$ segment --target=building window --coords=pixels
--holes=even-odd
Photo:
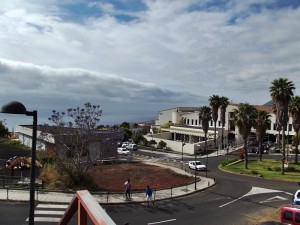
[[[221,127],[221,121],[218,121],[218,126]]]
[[[195,125],[197,125],[197,122],[199,121],[195,120]]]
[[[192,118],[191,123],[191,125],[194,125],[194,120]]]
[[[189,124],[189,119],[187,119],[187,124]]]
[[[213,126],[213,120],[211,120],[210,126]]]

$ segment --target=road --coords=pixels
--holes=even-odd
[[[265,216],[265,211],[272,211],[284,204],[291,202],[292,194],[299,188],[297,184],[289,182],[283,182],[267,180],[259,178],[228,173],[222,171],[218,169],[218,164],[226,158],[223,155],[217,157],[209,158],[209,166],[208,177],[215,178],[217,182],[215,186],[189,196],[179,198],[156,202],[154,206],[148,206],[141,204],[109,205],[101,205],[118,225],[123,225],[127,221],[131,225],[150,225],[159,224],[166,225],[199,224],[213,225],[218,224],[228,225],[239,224],[245,225],[256,224],[260,217]],[[21,203],[12,203],[0,202],[1,224],[27,224],[28,205]],[[181,156],[158,153],[144,152],[138,151],[136,157],[140,157],[149,160],[181,166]],[[55,223],[36,222],[37,225],[50,225]],[[185,156],[183,159],[185,167],[190,158]],[[203,177],[206,172],[199,172]],[[200,160],[205,162],[206,158]],[[51,211],[58,211],[55,208]],[[76,224],[75,221],[70,224]]]

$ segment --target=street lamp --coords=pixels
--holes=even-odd
[[[185,142],[182,142],[182,155],[181,160],[183,163],[183,147],[185,144]]]
[[[27,116],[31,116],[33,117],[33,121],[32,142],[31,160],[30,175],[30,198],[29,219],[29,225],[34,225],[34,218],[35,188],[35,172],[36,152],[36,148],[37,128],[37,112],[36,110],[32,111],[27,111],[25,107],[22,103],[15,101],[11,101],[1,107],[0,113],[15,114],[23,114]]]
[[[197,179],[196,174],[197,168],[196,164],[197,166],[196,162],[197,164],[197,150],[198,149],[194,148],[194,154],[195,160],[194,158],[195,162],[194,161],[195,165],[194,178],[195,186],[195,190],[197,190]]]

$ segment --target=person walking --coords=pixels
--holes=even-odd
[[[154,202],[152,198],[152,194],[153,194],[152,190],[149,185],[146,187],[145,194],[146,192],[146,199],[148,206],[150,203],[151,201],[154,206]]]
[[[131,182],[129,178],[125,183],[125,194],[126,200],[130,200],[131,198]]]

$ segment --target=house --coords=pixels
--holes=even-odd
[[[161,129],[161,133],[152,133],[145,136],[146,140],[155,140],[157,143],[162,140],[167,143],[168,147],[175,151],[188,154],[194,154],[195,152],[204,150],[204,133],[202,130],[201,122],[199,119],[199,108],[195,107],[178,107],[160,111],[154,125],[152,126],[152,130],[157,129]],[[235,109],[238,109],[238,104],[229,104],[226,110],[226,119],[224,130],[220,120],[220,108],[219,111],[218,120],[216,124],[216,145],[219,150],[221,148],[222,138],[223,135],[223,141],[224,147],[241,145],[243,144],[243,140],[236,127],[233,122],[233,114]],[[255,105],[256,108],[266,111],[270,114],[271,125],[266,133],[266,141],[276,142],[276,138],[278,133],[276,129],[276,115],[274,114],[271,106],[261,105]],[[214,148],[214,123],[212,119],[209,124],[209,130],[207,136],[207,140],[208,148]],[[292,119],[290,116],[289,121],[288,128],[285,133],[291,141],[291,137],[296,134],[292,127]],[[168,128],[163,128],[163,124],[172,123],[173,125]],[[255,131],[253,128],[251,138],[255,138]]]
[[[99,159],[105,159],[113,157],[117,157],[117,141],[123,139],[124,134],[123,130],[120,129],[116,130],[98,130],[92,133],[88,140],[89,140],[88,151],[88,155],[92,161]],[[52,127],[46,132],[42,132],[43,129],[42,126],[37,126],[37,142],[36,146],[38,151],[46,151],[51,155],[58,144],[58,143],[62,143],[70,149],[72,149],[72,145],[77,142],[73,141],[80,135],[88,135],[83,132],[78,134],[79,135],[74,135],[74,128],[63,128],[63,132],[61,132],[62,128]],[[20,125],[16,127],[15,132],[17,135],[20,142],[28,147],[32,147],[32,125]],[[63,148],[61,145],[58,147]],[[58,128],[60,131],[58,132]]]

